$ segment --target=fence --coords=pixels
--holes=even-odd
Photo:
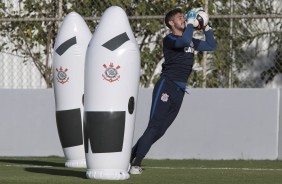
[[[200,4],[206,8],[210,15],[210,25],[212,26],[217,43],[217,50],[213,52],[196,52],[194,70],[188,82],[188,86],[196,88],[260,88],[264,87],[277,88],[282,85],[282,23],[281,2],[277,0],[267,1],[259,1],[253,5],[254,1],[246,1],[242,4],[236,4],[231,0],[229,6],[221,5],[215,2],[201,1],[194,1],[188,5],[185,1],[153,1],[149,2],[145,0],[136,2],[131,0],[119,1],[110,0],[106,1],[83,1],[67,0],[27,1],[17,0],[11,1],[5,0],[0,5],[0,88],[41,88],[52,87],[51,63],[54,43],[58,29],[65,15],[73,10],[83,15],[92,33],[99,22],[99,18],[107,7],[114,5],[120,6],[126,11],[141,51],[141,86],[148,87],[153,85],[159,76],[163,60],[162,45],[162,39],[169,31],[164,24],[164,12],[177,6],[182,7],[184,11]],[[202,31],[195,31],[193,36],[204,39]],[[262,4],[266,5],[257,8]]]

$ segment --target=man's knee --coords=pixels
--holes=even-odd
[[[148,131],[149,136],[153,139],[154,142],[163,136],[165,132],[161,127],[155,126],[151,126],[153,127],[148,127],[149,130]]]

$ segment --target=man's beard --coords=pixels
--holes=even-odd
[[[185,28],[180,27],[182,26],[176,25],[175,24],[175,28],[179,31],[184,32]]]

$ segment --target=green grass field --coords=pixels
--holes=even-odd
[[[58,157],[0,157],[0,184],[83,184],[122,184],[190,184],[245,184],[282,184],[282,161],[264,161],[222,160],[218,161],[202,160],[146,160],[142,163],[145,169],[143,175],[131,175],[130,179],[121,181],[107,181],[86,179],[85,174],[86,169],[73,169],[64,167],[64,158]]]

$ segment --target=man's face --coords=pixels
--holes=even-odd
[[[171,21],[172,21],[172,28],[179,30],[177,31],[181,31],[183,32],[186,26],[185,23],[185,19],[183,14],[181,13],[177,13],[173,18]]]

